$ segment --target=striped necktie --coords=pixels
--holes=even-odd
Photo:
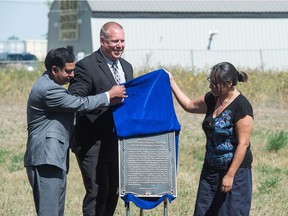
[[[120,84],[121,80],[120,79],[118,68],[116,61],[115,63],[114,61],[112,65],[112,69],[114,77],[114,78],[117,84]]]

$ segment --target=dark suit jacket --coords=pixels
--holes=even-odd
[[[72,94],[84,96],[101,93],[105,92],[111,89],[116,83],[112,74],[107,64],[105,59],[100,52],[100,49],[88,56],[77,62],[75,70],[75,75],[74,79],[70,82],[69,90]],[[112,114],[111,108],[110,108],[104,112],[100,115],[96,112],[87,114],[77,114],[77,121],[75,133],[75,142],[72,142],[72,150],[73,152],[77,151],[76,146],[81,148],[82,144],[86,145],[82,147],[89,149],[92,144],[97,140],[99,140],[106,136],[110,136],[113,134],[114,126],[114,122]],[[121,58],[119,58],[122,67],[125,74],[126,81],[132,80],[133,76],[133,70],[132,65],[125,60]]]
[[[86,97],[84,98],[71,95],[69,93],[64,87],[54,82],[53,78],[46,72],[35,82],[30,93],[27,105],[27,113],[28,135],[27,147],[24,158],[24,166],[34,166],[46,164],[57,166],[67,172],[67,152],[69,148],[70,136],[72,132],[74,116],[74,112],[79,111],[88,111],[110,106],[105,93],[98,95]]]

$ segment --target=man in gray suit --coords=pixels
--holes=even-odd
[[[27,147],[24,158],[24,165],[26,168],[28,178],[33,190],[33,194],[37,215],[47,215],[60,216],[64,215],[65,198],[66,190],[66,173],[68,172],[69,144],[73,126],[74,114],[76,112],[93,111],[95,115],[100,114],[110,106],[119,103],[126,97],[125,92],[125,87],[120,85],[115,85],[109,90],[100,94],[83,97],[71,95],[62,85],[67,84],[74,75],[75,63],[75,56],[65,48],[59,48],[49,51],[45,59],[45,66],[47,70],[43,74],[35,83],[30,93],[27,105],[28,138]]]

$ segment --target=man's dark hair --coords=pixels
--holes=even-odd
[[[51,71],[52,70],[52,66],[56,66],[57,67],[61,70],[64,68],[66,63],[72,63],[75,61],[75,57],[73,53],[71,53],[67,48],[63,48],[63,47],[61,48],[53,49],[48,52],[46,57],[45,60],[45,69],[46,67],[47,71]]]

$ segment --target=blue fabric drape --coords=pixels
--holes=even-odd
[[[142,135],[150,135],[175,131],[176,137],[176,161],[178,161],[178,137],[181,128],[176,115],[173,104],[173,100],[169,77],[163,68],[158,70],[151,72],[124,83],[128,97],[124,101],[122,104],[114,107],[113,113],[117,135],[119,138],[127,138]],[[122,198],[126,204],[131,201],[140,208],[145,209],[150,209],[155,207],[163,201],[167,197],[170,202],[176,198],[167,193],[157,200],[150,201],[150,200],[138,198],[131,194],[127,194]]]
[[[155,200],[151,201],[139,198],[134,196],[135,195],[130,194],[126,194],[122,199],[124,200],[125,204],[130,203],[128,202],[133,202],[136,206],[142,209],[148,209],[146,210],[152,209],[159,205],[162,201],[163,202],[166,197],[170,203],[177,197],[175,197],[169,194],[166,194],[159,198]]]
[[[169,76],[162,68],[157,70],[149,73],[124,83],[128,97],[121,105],[115,108],[113,113],[118,137],[130,137],[142,135],[146,135],[172,131],[180,131],[180,125],[177,119],[174,108]]]

